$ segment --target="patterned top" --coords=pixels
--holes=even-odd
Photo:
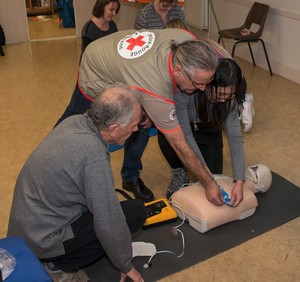
[[[165,24],[162,19],[161,17],[156,11],[153,3],[149,3],[142,9],[141,10],[136,19],[134,28],[138,30],[143,29],[163,29],[165,28]],[[168,22],[174,19],[178,19],[185,20],[185,16],[182,9],[179,5],[175,4],[170,11],[167,16],[167,20]]]

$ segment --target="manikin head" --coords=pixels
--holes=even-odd
[[[272,175],[270,169],[266,166],[262,164],[254,164],[256,165],[249,166],[246,170],[245,175],[246,173],[246,178],[254,182],[255,193],[260,192],[265,193],[270,187],[272,183]]]

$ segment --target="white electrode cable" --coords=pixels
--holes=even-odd
[[[143,268],[146,269],[151,266],[151,262],[154,256],[158,254],[164,253],[168,253],[173,255],[177,258],[181,258],[184,254],[185,250],[185,241],[183,232],[178,228],[184,224],[185,220],[185,216],[182,210],[178,205],[174,205],[182,214],[182,222],[178,225],[174,227],[173,227],[171,232],[176,236],[177,236],[178,232],[181,236],[182,244],[182,250],[181,254],[178,255],[173,252],[169,250],[166,250],[158,251],[150,257],[148,261],[143,265]]]

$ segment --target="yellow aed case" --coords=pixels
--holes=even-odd
[[[147,213],[147,218],[143,228],[145,229],[148,228],[167,223],[176,221],[177,217],[177,215],[175,211],[171,206],[166,198],[161,198],[145,204],[146,209]]]

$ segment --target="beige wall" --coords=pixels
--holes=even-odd
[[[300,61],[299,56],[300,38],[299,34],[300,26],[300,1],[290,0],[260,0],[270,5],[271,9],[267,19],[263,36],[268,52],[273,72],[293,81],[300,83]],[[19,0],[0,0],[0,24],[3,26],[8,44],[29,41],[29,36],[25,4],[25,1]],[[211,0],[215,8],[217,18],[221,29],[234,27],[242,24],[254,0]],[[120,12],[115,19],[120,30],[123,29],[129,29],[133,27],[135,18],[142,5],[134,3],[123,3]],[[74,0],[76,21],[77,25],[76,31],[79,37],[82,26],[91,16],[92,8],[94,4],[95,0]],[[257,65],[263,68],[267,69],[267,65],[262,48],[260,44],[255,44],[253,49]],[[199,20],[200,22],[199,0],[187,0],[186,4],[191,8],[185,10],[187,20],[192,19],[198,25],[198,17],[191,17],[190,11],[199,11]],[[251,61],[247,46],[239,45],[236,50],[236,55],[246,60]],[[211,17],[210,26],[210,38],[217,40],[218,36],[218,31],[214,17]],[[232,41],[225,41],[226,48],[231,52],[232,46]]]
[[[79,38],[80,36],[80,35],[82,27],[86,21],[92,17],[92,11],[95,1],[96,0],[75,0],[73,1],[75,14],[76,26],[76,33]]]
[[[8,44],[12,43],[25,42],[29,40],[29,33],[27,21],[27,14],[26,9],[25,0],[0,0],[0,23],[4,30],[6,41]]]
[[[7,44],[17,43],[29,41],[30,39],[28,27],[27,14],[26,9],[25,0],[0,0],[0,23],[4,30]],[[117,24],[119,29],[129,29],[133,28],[134,21],[142,5],[135,3],[122,3],[120,13],[116,16],[115,20]],[[75,13],[76,23],[76,32],[77,36],[80,36],[81,30],[83,25],[87,20],[91,18],[92,14],[92,9],[96,0],[74,0]]]
[[[290,0],[280,1],[282,0],[262,0],[258,2],[269,4],[271,8],[266,21],[265,28],[262,38],[265,42],[273,72],[295,82],[300,83],[300,58],[299,54],[300,42],[299,29],[300,31],[300,1]],[[220,28],[224,29],[241,26],[248,12],[254,1],[255,0],[213,0],[213,3]],[[268,69],[266,60],[260,43],[252,44],[256,64],[264,69]],[[240,57],[250,62],[252,62],[247,45],[239,44],[235,51],[236,56]],[[211,18],[211,32],[210,36],[213,40],[218,38],[218,30],[214,18]],[[226,50],[232,51],[233,40],[225,40]],[[197,0],[188,0],[192,2]]]

